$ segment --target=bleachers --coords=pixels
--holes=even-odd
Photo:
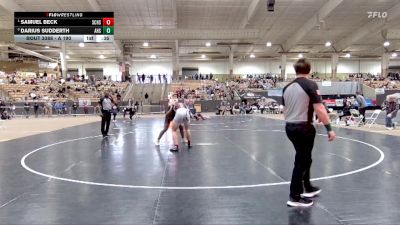
[[[96,85],[96,88],[92,86],[90,86],[86,83],[82,82],[73,82],[71,83],[65,83],[67,84],[65,85],[70,87],[69,91],[70,97],[70,99],[76,101],[80,99],[84,99],[89,100],[92,102],[98,102],[100,98],[101,95],[106,91],[110,92],[110,94],[115,95],[113,94],[117,91],[123,94],[126,90],[128,86],[128,83],[121,83],[113,82],[110,84],[102,85],[99,83],[101,85]],[[77,88],[83,89],[80,91],[76,91]],[[85,88],[87,93],[83,92]]]
[[[203,87],[203,86],[214,85],[216,84],[216,82],[212,80],[184,80],[186,81],[181,81],[174,83],[172,83],[170,87],[170,91],[174,92],[178,90],[184,89],[188,89],[195,90],[195,89]]]
[[[105,85],[100,85],[97,87],[89,86],[88,84],[81,82],[67,82],[62,84],[56,83],[41,83],[33,85],[29,84],[12,84],[8,83],[4,84],[0,84],[0,90],[7,94],[10,99],[14,101],[19,102],[27,100],[35,100],[31,97],[31,93],[35,94],[38,100],[45,100],[50,99],[58,101],[64,101],[71,100],[75,101],[79,99],[87,99],[93,102],[97,102],[100,96],[104,91],[108,91],[114,95],[118,91],[122,95],[128,87],[128,83],[117,83],[117,82]],[[58,90],[63,88],[67,88],[63,93],[59,93]],[[82,90],[80,91],[76,91],[77,88]],[[50,89],[53,91],[50,94]],[[97,90],[98,87],[100,90]],[[84,90],[86,90],[86,94]]]
[[[136,101],[143,101],[144,104],[159,104],[163,94],[163,88],[164,84],[150,84],[146,83],[148,84],[131,84],[130,88],[128,89],[129,93],[125,93],[127,94],[123,97],[124,101],[128,101],[131,97],[132,98]],[[145,102],[145,101],[144,97],[146,93],[149,95],[149,103]]]
[[[149,97],[151,100],[152,104],[159,104],[162,97],[163,88],[163,84],[152,84],[152,86],[151,93],[149,93]]]
[[[0,85],[0,89],[1,89],[7,93],[11,99],[18,102],[19,101],[24,101],[25,99],[30,100],[32,100],[30,93],[34,93],[37,97],[42,97],[40,98],[46,97],[59,101],[66,101],[67,99],[68,98],[63,98],[57,97],[57,93],[50,93],[48,92],[48,88],[50,84],[44,83],[42,84],[33,85],[25,84],[2,84]]]
[[[194,90],[198,89],[202,90],[204,86],[211,86],[215,87],[217,84],[217,82],[212,80],[183,80],[185,81],[181,81],[171,84],[167,91],[170,92],[176,93],[177,91],[184,90]],[[200,91],[196,96],[198,99],[203,100],[210,100],[210,96],[208,96],[206,92],[202,91]]]
[[[131,84],[130,88],[128,90],[129,92],[125,94],[123,99],[124,101],[128,101],[131,97],[132,98],[139,101],[142,96],[143,91],[144,87],[144,85],[142,84]]]
[[[91,90],[87,83],[81,82],[67,82],[65,85],[68,87],[70,87],[68,91],[69,96],[71,100],[78,101],[76,100],[83,99],[90,100],[91,102],[95,102],[99,101],[99,93],[98,95],[97,91]],[[85,89],[88,89],[88,93],[81,92]],[[76,91],[77,88],[82,89],[82,91]]]

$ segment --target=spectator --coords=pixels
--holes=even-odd
[[[5,110],[1,113],[1,118],[0,119],[3,120],[11,119],[11,117],[8,112],[9,111]]]
[[[351,101],[347,100],[346,101],[345,99],[344,104],[342,111],[339,116],[339,122],[340,120],[341,122],[342,118],[346,118],[345,119],[346,126],[349,126],[350,124],[350,120],[351,114],[350,109],[354,108],[351,103]]]
[[[85,101],[87,100],[83,101],[83,106],[84,114],[88,114],[89,112],[89,106],[87,101]]]
[[[0,99],[0,114],[4,112],[6,109],[6,107],[5,102]]]
[[[243,102],[241,102],[240,107],[240,113],[241,115],[245,115],[246,113],[246,104],[243,100]]]
[[[10,105],[9,110],[10,108],[10,115],[11,117],[15,117],[16,113],[15,112],[16,108],[15,104],[11,102]]]
[[[111,110],[113,117],[113,122],[117,121],[116,120],[116,117],[119,111],[119,109],[118,105],[114,103],[112,107],[112,110]]]
[[[132,118],[135,114],[136,112],[134,106],[134,101],[132,98],[128,100],[128,105],[126,110],[129,112],[129,117],[131,121],[132,119]]]
[[[52,115],[52,109],[53,107],[51,101],[47,101],[45,104],[44,113],[46,115],[49,117],[53,116]]]
[[[29,102],[25,101],[24,105],[24,109],[26,117],[27,118],[29,118],[30,104]]]
[[[246,114],[250,114],[253,113],[253,110],[250,104],[251,103],[247,103],[245,107]]]
[[[136,101],[134,105],[134,109],[137,113],[138,115],[139,111],[139,106],[140,106],[138,101]]]
[[[395,96],[389,95],[385,101],[382,107],[382,108],[386,110],[386,129],[391,130],[393,130],[395,127],[395,123],[394,125],[393,120],[397,115],[397,113],[399,109],[399,104],[397,103],[397,99]]]
[[[35,102],[33,107],[34,109],[35,118],[38,118],[39,104],[36,102]]]
[[[75,101],[72,106],[72,110],[75,117],[78,111],[78,105]]]
[[[236,102],[234,105],[232,110],[233,114],[239,114],[240,112],[240,108],[238,103]]]
[[[230,115],[233,115],[233,110],[229,102],[227,102],[225,108],[224,112],[223,110],[223,116],[225,112],[228,111],[232,114]]]

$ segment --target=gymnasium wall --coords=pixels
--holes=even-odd
[[[172,74],[173,67],[172,66],[172,62],[153,62],[149,61],[151,62],[133,62],[131,67],[130,68],[130,74],[135,75],[138,73],[141,74],[153,74],[158,75],[158,73],[163,74]]]
[[[68,69],[78,69],[79,75],[89,75],[91,74],[86,74],[86,68],[91,68],[103,69],[103,74],[106,76],[111,76],[111,80],[121,81],[121,74],[123,74],[119,71],[119,67],[118,63],[114,63],[108,62],[106,63],[68,63],[67,65]]]
[[[381,72],[381,64],[380,60],[365,59],[361,60],[355,59],[349,59],[345,60],[339,60],[337,72],[339,77],[345,76],[349,73],[368,73],[377,74]],[[266,60],[264,61],[258,60],[253,61],[237,62],[234,63],[234,74],[258,74],[271,72],[275,74],[279,74],[280,70],[279,66],[280,62],[276,60]],[[129,70],[130,74],[159,74],[172,74],[173,67],[171,62],[158,62],[154,61],[142,62],[133,61]],[[229,74],[229,62],[219,61],[212,62],[210,61],[184,61],[180,63],[180,67],[196,67],[199,69],[199,73],[206,74],[212,73],[215,74]],[[111,75],[113,79],[120,80],[121,73],[117,63],[106,62],[108,63],[69,63],[67,68],[77,68],[80,74],[86,74],[85,68],[103,68],[104,75]],[[312,72],[317,72],[322,77],[330,77],[331,71],[331,64],[330,60],[324,59],[319,60],[310,60],[312,65]],[[293,68],[294,60],[287,60],[286,72],[287,76],[289,78],[296,76]],[[400,60],[391,60],[389,65],[400,65]]]

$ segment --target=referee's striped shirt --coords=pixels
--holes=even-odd
[[[285,106],[284,113],[285,119],[287,123],[298,123],[305,122],[312,123],[313,119],[313,115],[314,111],[313,104],[322,103],[322,101],[318,87],[317,83],[304,77],[299,77],[287,85],[283,90],[283,105]]]

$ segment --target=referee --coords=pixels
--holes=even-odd
[[[287,205],[293,207],[301,206],[306,207],[310,206],[314,203],[310,198],[318,195],[321,191],[318,187],[312,186],[310,182],[310,169],[312,161],[312,152],[316,131],[313,125],[313,113],[315,112],[320,120],[326,127],[329,141],[333,141],[336,137],[335,133],[332,129],[330,124],[329,117],[324,106],[316,83],[308,78],[311,68],[309,61],[306,59],[299,59],[294,65],[296,75],[296,79],[287,85],[283,90],[283,96],[284,114],[286,122],[286,133],[288,137],[293,144],[296,152],[293,172],[290,187],[290,197]]]
[[[101,132],[104,138],[108,137],[108,133],[111,120],[111,113],[113,102],[112,98],[109,96],[108,92],[105,92],[104,97],[100,99],[99,103],[101,108],[101,118],[102,116],[101,125]]]

